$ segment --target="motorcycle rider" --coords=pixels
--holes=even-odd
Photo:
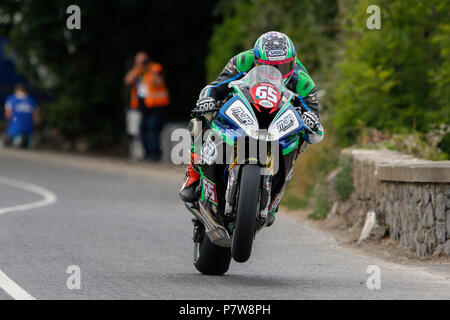
[[[258,65],[270,65],[278,69],[282,74],[285,86],[297,95],[297,99],[293,100],[294,107],[301,115],[302,121],[310,130],[309,134],[305,135],[304,139],[308,144],[319,143],[323,138],[324,132],[319,119],[319,104],[315,85],[307,70],[298,59],[294,45],[288,36],[280,32],[272,31],[260,36],[255,43],[254,48],[240,53],[232,58],[216,80],[204,88],[201,92],[195,107],[192,111],[192,116],[196,117],[209,112],[216,107],[216,102],[225,99],[232,89],[227,86],[232,81],[242,78],[249,70]],[[197,165],[200,151],[191,148],[191,162],[186,170],[186,177],[180,192],[180,196],[183,201],[191,203],[196,201],[198,197],[195,192],[200,180],[199,170]],[[193,118],[190,125],[191,132],[193,129]]]

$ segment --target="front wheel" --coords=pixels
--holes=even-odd
[[[204,274],[209,275],[222,275],[228,271],[231,259],[231,255],[230,248],[218,246],[212,243],[206,234],[203,234],[203,238],[201,242],[195,242],[194,249],[194,265],[198,271]]]
[[[241,169],[241,174],[235,224],[233,234],[231,254],[233,258],[236,262],[245,262],[250,258],[255,232],[256,234],[256,225],[261,183],[261,178],[260,167],[257,165],[244,165]]]

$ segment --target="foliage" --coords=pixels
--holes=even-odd
[[[335,66],[334,87],[332,94],[334,113],[334,123],[341,142],[345,145],[354,143],[362,128],[369,127],[397,133],[405,129],[409,131],[428,132],[430,126],[448,122],[450,106],[449,90],[450,72],[450,52],[448,11],[450,13],[450,2],[437,0],[417,0],[413,1],[391,0],[341,0],[339,8],[339,17],[341,32],[338,39],[339,48]],[[365,8],[375,3],[381,7],[381,30],[368,30],[365,23],[368,16]]]
[[[316,184],[313,190],[314,204],[314,211],[307,217],[313,220],[325,219],[330,209],[327,199],[327,189],[324,178],[321,178]]]
[[[286,193],[282,199],[282,205],[286,206],[289,209],[291,209],[308,208],[310,204],[310,200],[311,196],[307,193],[306,195],[298,197],[291,192],[286,192]]]
[[[352,161],[351,157],[343,157],[340,161],[340,166],[339,164],[340,169],[337,175],[333,186],[338,195],[339,199],[343,202],[348,200],[354,189],[352,171]]]
[[[438,146],[445,154],[445,159],[450,160],[450,132],[447,132],[443,137]]]
[[[334,135],[332,131],[328,131],[325,135],[324,139],[321,143],[307,146],[305,151],[300,153],[294,167],[294,173],[290,184],[283,199],[282,204],[292,209],[305,207],[307,205],[314,205],[314,201],[310,201],[315,197],[313,190],[318,181],[324,180],[327,174],[333,170],[337,165],[340,153],[340,149],[338,148],[334,139]],[[325,127],[328,122],[325,120]]]
[[[224,13],[224,19],[222,24],[215,26],[210,42],[210,52],[206,62],[209,81],[215,79],[229,59],[241,51],[252,48],[257,38],[262,34],[268,31],[275,30],[283,32],[289,35],[295,45],[300,59],[309,71],[317,71],[333,44],[330,40],[334,36],[335,32],[333,19],[337,12],[336,0],[301,1],[293,0],[253,0],[229,1],[223,0],[217,10]]]
[[[417,131],[410,132],[405,129],[398,133],[385,133],[372,128],[363,128],[358,138],[357,146],[364,148],[381,148],[388,149],[415,156],[419,158],[433,160],[448,160],[450,155],[450,148],[448,140],[450,136],[450,125],[441,124],[440,126],[431,126],[430,130],[426,133],[422,133]]]

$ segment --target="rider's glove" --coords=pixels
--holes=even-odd
[[[216,100],[210,97],[205,97],[207,98],[202,98],[197,101],[196,106],[191,112],[191,114],[193,117],[207,113],[211,111],[216,108]]]
[[[310,131],[314,133],[318,131],[319,127],[319,120],[317,116],[313,112],[307,111],[300,115],[305,126],[307,126],[310,130]]]

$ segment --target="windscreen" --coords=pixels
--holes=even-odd
[[[279,70],[272,66],[268,65],[260,65],[251,69],[244,78],[240,80],[250,87],[254,86],[261,83],[269,83],[275,86],[280,92],[284,91],[284,87],[282,83],[282,75]]]

